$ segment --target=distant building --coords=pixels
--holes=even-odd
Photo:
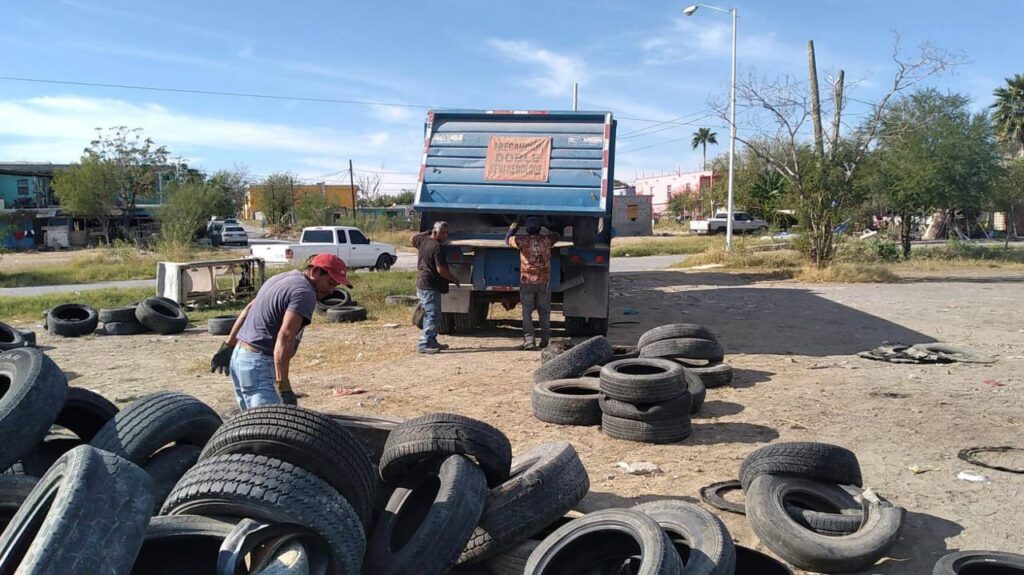
[[[359,185],[354,188],[350,185],[320,184],[296,184],[293,188],[293,197],[296,202],[305,194],[316,194],[325,196],[330,204],[345,209],[352,209],[354,202],[359,191]],[[255,214],[262,211],[258,201],[264,186],[260,184],[250,185],[242,215],[243,219],[255,219]]]
[[[615,236],[649,236],[653,234],[653,216],[651,206],[651,196],[645,196],[630,194],[623,194],[615,196],[613,204],[613,218],[612,223]]]
[[[636,195],[651,196],[651,206],[654,214],[659,215],[667,210],[670,198],[675,194],[683,193],[691,195],[698,195],[703,190],[722,178],[722,174],[716,174],[711,170],[690,172],[679,172],[663,175],[637,178],[634,183]]]
[[[62,164],[17,162],[15,163],[0,163],[0,210],[47,208],[56,205],[52,190],[51,183],[56,171],[69,166]]]

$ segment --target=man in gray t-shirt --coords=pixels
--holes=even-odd
[[[247,305],[236,321],[229,336],[211,362],[211,372],[219,371],[232,377],[238,406],[243,410],[256,406],[282,403],[294,405],[298,402],[289,382],[289,367],[306,326],[311,322],[317,300],[326,297],[339,285],[352,286],[347,277],[347,267],[342,260],[331,254],[320,254],[311,259],[305,270],[288,272],[274,277],[264,283],[254,300]]]

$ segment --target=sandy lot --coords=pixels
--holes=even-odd
[[[293,367],[293,380],[304,405],[327,411],[412,416],[443,409],[487,420],[508,434],[517,452],[547,441],[568,440],[577,447],[590,473],[592,489],[584,508],[624,505],[659,498],[696,500],[700,486],[734,477],[741,459],[750,451],[774,441],[817,440],[847,445],[858,453],[866,483],[909,511],[902,536],[889,558],[865,573],[927,575],[940,555],[958,549],[993,549],[1024,553],[1024,476],[973,467],[955,458],[961,448],[986,445],[1024,445],[1024,314],[1021,275],[964,275],[918,278],[895,285],[807,285],[726,274],[667,271],[614,275],[612,343],[631,344],[648,327],[678,321],[709,325],[719,336],[738,374],[733,386],[711,390],[690,438],[681,444],[665,446],[636,444],[607,438],[596,428],[561,427],[536,421],[529,412],[532,371],[540,364],[539,353],[514,351],[518,333],[513,322],[502,322],[477,337],[448,338],[453,350],[435,357],[414,354],[415,329],[405,326],[313,324]],[[192,393],[223,411],[233,406],[229,380],[204,371],[219,341],[197,328],[179,336],[90,337],[72,341],[40,334],[40,343],[79,386],[92,388],[122,404],[152,391],[170,389]],[[887,341],[911,342],[944,341],[999,357],[997,363],[929,366],[883,364],[857,358],[855,353]],[[657,477],[631,477],[615,466],[618,461],[652,461],[665,472]],[[742,516],[721,514],[738,543],[761,548]],[[972,484],[955,478],[961,469],[984,473],[991,481]],[[338,397],[331,389],[363,387],[366,394]],[[916,475],[909,466],[933,469]],[[623,315],[625,308],[636,308],[639,315]]]

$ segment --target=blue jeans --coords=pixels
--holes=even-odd
[[[441,298],[442,294],[436,290],[417,289],[417,295],[424,313],[423,318],[422,333],[418,344],[420,348],[437,345],[437,326],[441,312]]]
[[[240,409],[244,411],[250,408],[265,405],[274,405],[282,403],[275,386],[275,379],[276,373],[273,357],[247,350],[238,345],[233,352],[230,364],[230,373],[234,386],[236,400]]]

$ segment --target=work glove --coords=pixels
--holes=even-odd
[[[281,399],[283,404],[288,405],[297,406],[297,397],[291,387],[288,379],[275,381],[275,386]]]
[[[230,363],[234,347],[229,345],[225,342],[220,347],[211,360],[211,373],[215,373],[219,372],[223,375],[230,375]]]
[[[510,224],[509,229],[509,230],[514,231],[518,229],[519,225],[518,221],[515,221]]]

